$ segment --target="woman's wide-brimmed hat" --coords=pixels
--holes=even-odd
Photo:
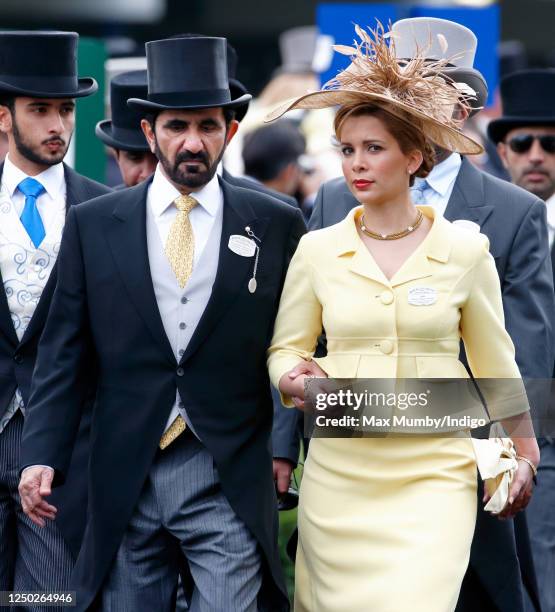
[[[74,32],[40,31],[1,31],[0,36],[0,94],[38,98],[76,98],[88,96],[95,93],[98,88],[96,81],[91,77],[78,78],[77,73],[77,52],[78,34]]]
[[[394,115],[419,127],[431,142],[444,149],[465,154],[477,154],[483,151],[482,145],[460,132],[460,123],[452,116],[457,103],[470,111],[469,99],[475,94],[441,73],[445,66],[453,62],[449,59],[429,60],[425,49],[419,51],[410,58],[405,60],[398,57],[395,50],[395,38],[379,24],[376,29],[367,31],[355,25],[360,41],[355,41],[353,46],[335,45],[334,50],[351,57],[351,64],[325,85],[322,90],[309,93],[283,103],[265,117],[267,122],[277,119],[290,110],[299,108],[306,109],[315,109],[342,105],[375,104]],[[446,45],[446,41],[442,39],[441,44]]]
[[[226,39],[215,37],[190,37],[186,38],[171,38],[146,43],[148,83],[148,92],[146,98],[130,98],[127,104],[132,108],[148,112],[156,112],[171,109],[190,110],[217,107],[237,109],[243,107],[251,99],[251,95],[246,93],[234,98],[231,93],[228,75]]]
[[[147,76],[146,69],[121,73],[115,76],[110,83],[110,95],[111,119],[102,120],[96,125],[95,134],[106,145],[120,150],[140,152],[148,152],[150,149],[140,125],[144,114],[127,106],[127,100],[132,97],[145,97],[147,93]]]

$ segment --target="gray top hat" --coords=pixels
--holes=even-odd
[[[470,99],[469,103],[473,110],[472,115],[477,112],[486,104],[488,93],[487,84],[482,74],[473,67],[477,46],[477,38],[471,30],[455,22],[439,18],[418,17],[399,20],[394,23],[391,28],[394,35],[396,56],[400,58],[411,58],[419,50],[432,60],[448,59],[451,64],[441,71],[454,82],[462,82],[469,86],[476,94],[476,99]]]
[[[281,66],[275,71],[275,75],[284,73],[293,74],[313,73],[313,61],[316,49],[318,34],[318,29],[314,26],[303,26],[290,29],[281,33],[279,37],[279,44],[282,61]]]

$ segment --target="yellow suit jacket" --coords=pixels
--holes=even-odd
[[[386,278],[358,235],[355,222],[363,207],[353,209],[343,221],[333,226],[306,234],[301,240],[289,267],[281,299],[268,360],[271,381],[277,386],[280,378],[302,360],[311,360],[318,338],[324,328],[327,339],[327,356],[316,360],[331,378],[468,378],[468,373],[459,359],[461,337],[464,343],[469,365],[475,378],[520,378],[512,342],[505,328],[499,280],[486,236],[455,225],[434,214],[433,208],[421,206],[420,210],[434,221],[428,235],[390,280]],[[490,414],[496,418],[505,418],[529,409],[523,392],[501,415],[490,405]],[[288,398],[283,398],[286,405],[292,405]]]

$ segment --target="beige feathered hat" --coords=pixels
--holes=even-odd
[[[452,62],[453,58],[430,60],[426,54],[426,49],[418,49],[411,59],[399,59],[395,50],[395,33],[386,32],[379,21],[376,30],[367,30],[354,26],[360,41],[354,41],[354,46],[334,45],[335,51],[351,57],[351,64],[323,86],[322,90],[308,93],[296,98],[283,102],[265,118],[266,123],[277,119],[291,109],[316,109],[341,105],[376,104],[394,115],[419,127],[434,144],[444,149],[465,154],[480,154],[484,149],[477,142],[461,133],[461,125],[453,116],[453,108],[458,104],[470,111],[469,100],[474,97],[468,87],[462,86],[441,73],[443,68]],[[440,36],[440,44],[447,45],[445,38]]]

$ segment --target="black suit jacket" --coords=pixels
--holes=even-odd
[[[300,451],[300,441],[302,437],[303,427],[302,413],[296,409],[286,408],[281,404],[279,393],[274,388],[272,394],[274,405],[274,421],[272,435],[273,458],[288,459],[293,465],[297,465]],[[222,178],[233,185],[249,189],[272,196],[294,207],[299,208],[295,198],[268,188],[259,182],[243,177],[234,176],[224,169],[222,174]]]
[[[224,493],[235,511],[258,540],[263,557],[264,576],[261,597],[269,611],[289,610],[277,545],[277,507],[272,475],[270,442],[273,408],[265,359],[288,263],[305,228],[301,212],[262,194],[221,183],[224,195],[223,225],[217,275],[207,307],[180,362],[176,362],[159,313],[151,279],[146,240],[146,200],[150,180],[135,187],[105,196],[70,210],[58,262],[58,283],[41,343],[22,444],[22,465],[45,464],[55,467],[55,483],[64,482],[80,416],[82,388],[78,377],[85,375],[91,359],[98,361],[97,395],[92,424],[89,511],[85,535],[73,576],[73,587],[78,591],[77,610],[83,610],[92,603],[106,576],[149,471],[178,389],[196,432],[214,459]],[[261,239],[256,292],[251,294],[247,287],[255,259],[238,256],[227,247],[230,234],[245,235],[246,225]]]
[[[527,191],[478,170],[464,158],[445,212],[447,220],[465,219],[477,223],[490,241],[490,249],[495,261],[501,284],[506,327],[515,345],[517,362],[523,377],[542,379],[551,378],[555,353],[555,301],[548,243],[545,204]],[[537,585],[529,546],[525,515],[521,512],[514,521],[501,521],[484,512],[480,496],[476,528],[471,553],[469,570],[465,578],[457,611],[472,612],[498,610],[502,612],[518,612],[523,610],[520,575],[538,611]],[[309,224],[310,231],[338,223],[358,203],[341,177],[323,184],[318,194]]]
[[[20,342],[13,327],[5,291],[0,291],[0,415],[6,412],[17,387],[20,390],[24,403],[28,404],[32,376],[36,360],[38,343],[44,327],[57,279],[57,265],[51,273],[32,318]],[[73,463],[68,478],[72,484],[53,493],[51,500],[58,508],[58,524],[67,542],[76,557],[84,525],[84,517],[86,509],[86,482],[82,481],[81,474],[87,460],[88,416],[85,416],[80,434],[79,443],[76,447]],[[109,188],[78,174],[68,166],[64,165],[66,185],[66,209],[68,210],[75,205],[110,192]],[[3,164],[0,164],[0,178],[3,171]],[[0,285],[3,285],[0,272]]]

